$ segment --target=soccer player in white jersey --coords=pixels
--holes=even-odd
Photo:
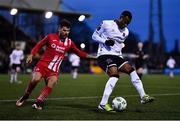
[[[9,57],[10,59],[10,69],[11,67],[10,74],[10,83],[14,83],[13,82],[17,83],[21,83],[21,81],[18,81],[17,78],[18,72],[22,71],[21,70],[21,63],[24,58],[24,55],[22,50],[21,49],[20,44],[16,44],[16,47],[12,52]]]
[[[71,71],[73,79],[76,79],[78,75],[78,70],[80,63],[80,57],[73,53],[69,55],[69,61],[71,62],[71,66],[72,72]]]
[[[169,59],[168,59],[166,64],[170,70],[169,76],[171,77],[169,78],[174,78],[174,70],[176,63],[175,58],[174,60],[172,56],[170,56]]]
[[[98,107],[101,110],[112,112],[114,112],[112,108],[108,103],[109,96],[110,96],[115,86],[115,85],[119,78],[119,72],[123,72],[130,75],[132,83],[136,89],[140,96],[141,102],[141,103],[145,104],[146,103],[154,101],[154,97],[152,97],[146,94],[144,90],[143,85],[135,70],[128,62],[123,59],[121,50],[122,50],[124,44],[123,43],[127,37],[129,33],[129,32],[127,27],[131,21],[132,17],[132,16],[131,12],[127,11],[123,11],[118,20],[104,20],[100,26],[96,29],[91,38],[99,43],[98,54],[97,52],[98,62],[99,66],[109,75],[109,78],[106,84],[104,92],[100,103]]]

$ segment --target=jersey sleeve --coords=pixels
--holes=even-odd
[[[72,40],[71,46],[71,50],[74,52],[79,56],[83,58],[86,58],[88,54],[86,52],[79,50],[76,46]]]
[[[48,40],[49,36],[48,35],[45,37],[36,44],[33,48],[31,52],[31,54],[35,55],[40,49],[40,48],[46,44]]]
[[[103,43],[104,44],[106,40],[106,38],[105,40],[102,36],[102,32],[103,33],[105,28],[105,24],[106,23],[102,22],[99,27],[95,30],[92,36],[92,39],[97,42],[99,43]]]

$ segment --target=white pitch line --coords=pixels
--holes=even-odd
[[[45,100],[67,100],[82,99],[97,99],[102,97],[100,96],[91,96],[87,97],[67,97],[53,98],[48,98]],[[176,96],[180,95],[180,93],[168,93],[164,94],[150,94],[153,96]],[[0,102],[14,102],[18,100],[12,99],[13,100],[10,99],[8,100],[0,100]],[[137,97],[140,95],[124,95],[124,97]],[[36,99],[28,99],[28,101],[33,101]],[[112,96],[110,97],[114,97],[116,96]]]

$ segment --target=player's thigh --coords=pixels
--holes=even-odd
[[[33,72],[32,79],[32,81],[37,82],[39,82],[41,80],[42,76],[43,75],[39,72]]]
[[[55,74],[54,76],[51,76],[46,79],[47,82],[47,86],[52,88],[53,87],[56,82],[57,84],[58,78]]]
[[[116,57],[112,55],[102,55],[97,58],[98,64],[103,70],[107,73],[109,69],[110,68],[114,66],[118,67],[117,66],[116,61],[117,63],[116,58]]]
[[[11,69],[11,73],[15,73],[16,71],[16,65],[14,64],[12,64]]]
[[[101,68],[110,76],[117,76],[117,78],[119,74],[118,71],[119,61],[119,57],[118,56],[110,55],[103,55],[99,57],[98,58],[98,63]]]
[[[20,66],[17,66],[16,68],[16,72],[20,72],[21,70]]]
[[[119,71],[124,73],[129,74],[133,71],[135,70],[133,66],[128,63],[124,63],[126,64],[123,64],[119,70]]]
[[[137,73],[143,73],[143,68],[141,67],[137,69]]]
[[[117,66],[111,66],[113,67],[109,67],[107,73],[109,76],[119,75]]]

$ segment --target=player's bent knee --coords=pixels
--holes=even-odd
[[[57,80],[48,80],[47,86],[52,88],[54,85],[55,84],[57,83]]]
[[[117,74],[113,74],[108,76],[113,77],[119,78],[119,75]]]
[[[128,74],[129,74],[134,71],[136,70],[132,67],[128,72]]]
[[[32,82],[39,82],[41,79],[41,77],[33,77]]]

